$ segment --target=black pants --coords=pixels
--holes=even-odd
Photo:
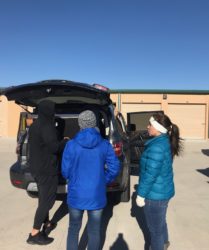
[[[63,199],[61,204],[54,214],[51,220],[52,221],[50,222],[55,224],[59,222],[63,217],[69,213],[67,202],[67,195],[65,195],[65,197]]]
[[[48,220],[49,212],[49,211],[53,206],[55,202],[56,198],[56,194],[58,183],[58,177],[56,176],[36,176],[35,179],[37,183],[38,189],[38,206],[35,215],[33,227],[35,229],[40,230],[43,223],[44,223]]]

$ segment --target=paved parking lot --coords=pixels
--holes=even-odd
[[[170,203],[168,213],[168,223],[171,243],[170,250],[209,250],[209,149],[209,141],[185,141],[185,150],[183,156],[175,160],[174,166],[176,190],[176,196]],[[14,153],[15,149],[15,140],[0,138],[0,216],[1,220],[0,227],[0,250],[34,250],[39,249],[62,250],[66,250],[66,241],[68,220],[67,216],[60,222],[56,230],[51,234],[55,239],[51,245],[47,246],[35,246],[27,245],[25,241],[31,228],[35,209],[36,209],[36,200],[28,197],[24,191],[16,189],[10,184],[9,175],[9,166],[14,162],[16,157]],[[143,227],[141,217],[141,210],[134,204],[135,196],[134,187],[137,182],[138,178],[133,172],[131,178],[131,182],[133,197],[129,203],[123,203],[115,205],[109,204],[105,211],[103,230],[103,249],[106,250],[144,250],[144,240]],[[81,245],[81,250],[85,250],[85,237],[82,237]],[[81,232],[82,236],[85,224],[85,220]],[[58,201],[54,209],[59,205]]]

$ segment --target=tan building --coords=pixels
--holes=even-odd
[[[171,119],[171,120],[179,126],[182,137],[188,139],[208,139],[208,134],[209,100],[209,91],[192,91],[154,90],[113,90],[111,94],[112,100],[117,104],[118,108],[123,114],[126,119],[126,117],[128,112],[163,110]]]
[[[209,131],[209,126],[208,122],[209,118],[209,91],[185,91],[181,90],[177,91],[171,90],[111,90],[111,98],[116,104],[118,108],[123,114],[126,120],[127,113],[130,112],[144,111],[163,110],[172,120],[175,123],[180,127],[182,137],[186,139],[208,139]],[[8,102],[4,96],[0,96],[0,136],[5,137],[16,137],[16,133],[18,128],[19,113],[24,110],[13,102]]]
[[[5,96],[0,96],[0,137],[16,137],[18,128],[19,119],[19,115],[21,111],[23,111],[24,110],[13,102],[9,102]]]

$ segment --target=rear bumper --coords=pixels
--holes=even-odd
[[[35,182],[30,182],[28,186],[27,187],[26,191],[29,192],[38,192],[37,183]],[[67,192],[67,184],[63,185],[58,185],[57,192],[57,194],[66,194]],[[118,185],[114,185],[114,184],[111,186],[112,185],[108,186],[107,187],[107,191],[110,192],[120,191],[122,190],[120,186]]]
[[[35,182],[30,182],[28,186],[27,187],[26,191],[29,192],[38,192],[37,183]],[[57,192],[57,194],[66,194],[67,192],[67,184],[63,185],[58,185]]]
[[[14,187],[19,188],[27,190],[28,183],[33,182],[34,182],[34,179],[30,173],[27,168],[24,168],[24,170],[18,162],[17,162],[13,164],[10,169],[10,180],[13,186],[16,186]]]
[[[10,171],[10,180],[13,186],[17,188],[23,189],[30,193],[37,193],[38,191],[37,184],[29,171],[29,169],[24,167],[20,165],[18,161],[11,166]],[[121,181],[121,178],[124,173],[123,174],[123,170],[120,175],[120,176],[117,177],[116,181],[107,186],[107,191],[110,192],[123,191],[124,189],[124,181]],[[67,192],[67,184],[63,183],[63,178],[61,178],[60,181],[59,186],[58,184],[57,194],[66,194]]]
[[[20,162],[17,162],[13,164],[10,169],[10,180],[13,186],[14,186],[17,188],[23,189],[27,191],[27,192],[31,192],[33,193],[38,192],[37,184],[29,171],[29,169],[21,166],[19,163]],[[67,193],[67,185],[63,183],[63,177],[62,180],[59,185],[57,190],[57,194],[63,194]]]

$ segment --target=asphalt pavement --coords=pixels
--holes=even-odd
[[[184,152],[182,156],[175,159],[174,166],[176,194],[169,204],[167,219],[171,244],[169,250],[209,250],[209,141],[185,141]],[[32,226],[34,214],[37,204],[37,200],[28,197],[25,191],[16,188],[11,185],[9,177],[9,168],[16,158],[15,151],[15,138],[0,138],[0,216],[1,220],[0,225],[0,250],[34,250],[38,249],[51,250],[65,250],[68,225],[68,216],[65,216],[59,223],[57,227],[50,235],[55,238],[53,243],[47,246],[33,246],[25,243]],[[103,250],[143,250],[146,237],[146,232],[143,223],[143,214],[141,209],[136,206],[135,201],[135,186],[138,180],[137,171],[132,171],[131,181],[132,199],[127,203],[119,203],[121,204],[110,203],[105,210],[102,233],[102,238]],[[86,237],[85,230],[86,216],[85,214],[81,234],[80,250],[84,250],[86,245]],[[51,213],[61,204],[57,201]]]

